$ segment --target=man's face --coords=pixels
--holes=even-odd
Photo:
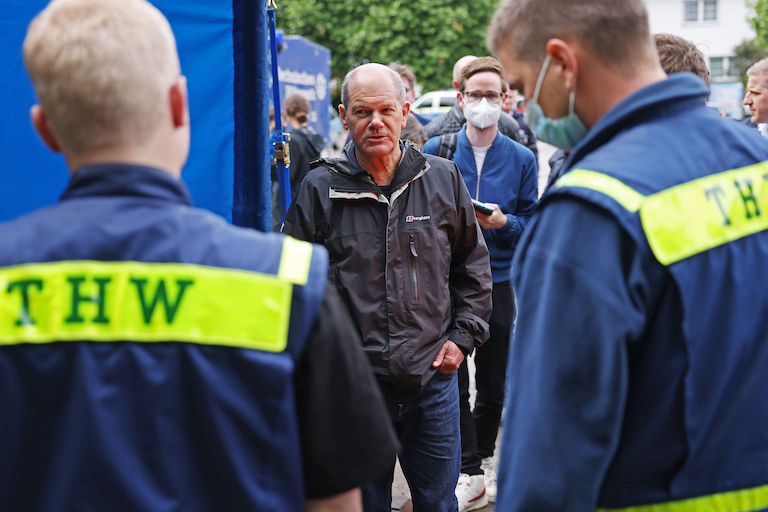
[[[509,37],[499,50],[499,60],[501,61],[504,73],[504,77],[508,82],[510,89],[514,89],[525,97],[526,104],[533,97],[537,81],[541,68],[534,68],[526,61],[520,58],[512,48]],[[545,74],[539,93],[538,102],[545,115],[553,119],[559,119],[569,114],[569,91],[565,86],[565,81],[558,72],[556,62],[551,62]]]
[[[766,88],[765,83],[761,76],[753,75],[748,77],[747,92],[743,101],[744,105],[749,107],[751,115],[751,121],[754,123],[768,123],[768,88]]]
[[[343,104],[339,108],[340,116],[344,127],[348,128],[356,150],[366,158],[372,159],[381,158],[395,151],[399,146],[400,133],[406,122],[409,109],[408,103],[402,105],[398,100],[391,75],[376,69],[358,71],[350,87],[348,105],[346,109]]]
[[[473,75],[467,79],[464,85],[464,91],[460,91],[458,95],[459,105],[462,110],[471,102],[473,95],[478,97],[482,94],[484,94],[489,103],[494,103],[500,106],[505,97],[501,91],[501,78],[498,74],[488,71],[484,71]],[[489,99],[489,95],[498,97]]]

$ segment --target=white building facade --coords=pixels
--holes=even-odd
[[[746,40],[754,40],[755,34],[748,22],[748,16],[755,14],[746,4],[748,0],[644,0],[649,13],[650,28],[653,33],[664,32],[681,36],[693,42],[704,54],[710,69],[713,95],[721,96],[717,100],[723,103],[728,103],[727,109],[731,109],[743,90],[738,75],[738,71],[733,64],[735,58],[734,48]]]
[[[737,73],[730,65],[734,56],[734,48],[744,41],[753,39],[755,35],[747,20],[748,15],[754,14],[746,5],[746,0],[645,0],[649,14],[650,28],[653,33],[666,32],[678,35],[694,42],[707,58],[713,82],[728,80]]]

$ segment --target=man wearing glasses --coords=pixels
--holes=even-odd
[[[429,138],[458,132],[466,120],[461,108],[457,103],[446,113],[434,119],[425,126],[425,129]],[[503,134],[524,145],[536,153],[536,139],[530,139],[516,118],[512,116],[501,116],[498,125],[498,130]],[[471,55],[466,55],[457,60],[453,67],[452,80],[452,88],[457,91],[461,91],[459,84],[463,68],[478,57]]]
[[[466,359],[459,369],[459,388],[461,412],[462,470],[456,491],[460,511],[477,510],[495,499],[495,467],[493,455],[503,405],[508,347],[515,310],[510,280],[511,263],[517,243],[537,203],[537,166],[532,152],[501,133],[498,128],[502,103],[508,91],[499,62],[490,57],[480,57],[463,67],[459,83],[458,103],[467,121],[458,133],[431,138],[421,151],[451,159],[456,163],[476,205],[476,215],[490,252],[493,283],[493,310],[490,320],[490,337],[477,351],[475,355],[477,396],[474,414],[469,407],[469,379]]]

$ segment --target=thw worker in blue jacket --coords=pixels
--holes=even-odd
[[[328,258],[325,249],[278,235],[233,227],[212,214],[193,208],[179,177],[190,147],[187,93],[170,27],[160,12],[144,0],[55,0],[31,23],[24,45],[24,59],[41,104],[32,108],[33,123],[48,146],[63,153],[73,177],[59,203],[0,226],[0,508],[5,512],[108,511],[243,511],[362,510],[360,487],[395,463],[396,439],[351,318],[332,287],[327,288]]]
[[[512,277],[521,314],[510,352],[510,394],[506,411],[499,476],[499,510],[549,512],[623,511],[628,512],[754,512],[768,509],[768,291],[763,278],[768,260],[768,144],[756,131],[718,116],[704,105],[709,88],[692,72],[665,75],[651,37],[645,1],[633,0],[506,0],[494,16],[489,34],[492,48],[501,58],[508,83],[528,97],[527,112],[539,139],[572,151],[561,176],[543,197],[518,246]]]

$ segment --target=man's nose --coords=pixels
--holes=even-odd
[[[372,116],[371,123],[373,125],[377,127],[383,125],[383,119],[381,114],[377,112],[374,112]]]

